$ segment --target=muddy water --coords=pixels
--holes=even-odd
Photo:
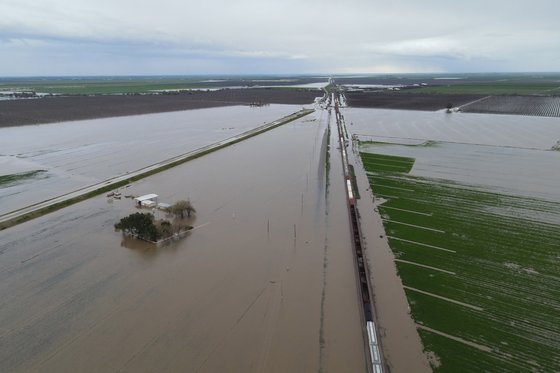
[[[320,112],[316,121],[310,123],[308,117],[136,183],[129,188],[130,193],[158,193],[162,203],[189,197],[199,212],[192,222],[197,228],[182,241],[157,249],[141,243],[122,239],[121,235],[113,231],[112,224],[125,214],[135,211],[129,199],[110,202],[104,197],[98,197],[4,231],[0,239],[0,371],[21,372],[83,372],[92,371],[143,372],[200,371],[257,372],[364,371],[364,351],[342,178],[332,176],[326,199],[324,159],[326,119]],[[341,172],[340,166],[331,161],[331,175]]]
[[[123,174],[231,137],[299,110],[301,106],[289,105],[272,105],[258,108],[243,106],[227,107],[87,120],[32,126],[0,128],[0,175],[36,170],[47,170],[40,177],[0,189],[0,214],[5,213]]]
[[[357,134],[362,138],[403,145],[371,145],[381,153],[413,157],[416,161],[411,173],[418,176],[444,178],[497,189],[503,192],[558,200],[558,187],[560,180],[555,167],[560,159],[558,151],[548,151],[560,138],[560,126],[557,119],[501,115],[446,114],[441,112],[432,113],[408,111],[346,108],[343,112],[350,135]],[[393,255],[387,242],[380,217],[376,210],[363,167],[357,166],[356,170],[358,185],[361,195],[358,205],[361,215],[361,222],[366,243],[366,250],[372,281],[378,320],[382,336],[383,350],[392,372],[423,372],[431,370],[422,349],[415,326],[408,313],[408,305],[401,281],[397,275]],[[409,146],[422,144],[425,140],[446,141],[428,146]],[[361,164],[358,154],[354,153],[351,158],[356,166]]]
[[[426,373],[432,371],[423,352],[422,344],[414,323],[409,313],[409,308],[401,281],[396,272],[394,257],[386,239],[384,229],[379,215],[376,210],[368,181],[362,166],[357,147],[353,147],[348,153],[349,163],[355,166],[356,174],[356,180],[361,198],[356,202],[359,210],[363,241],[375,306],[375,317],[378,329],[381,336],[381,346],[386,364],[392,373]],[[351,137],[357,129],[364,130],[365,124],[361,127],[350,125],[351,121],[356,120],[353,109],[345,109],[341,111],[345,118],[346,126]],[[378,128],[374,125],[369,127],[370,132]]]
[[[361,164],[358,153],[349,154],[350,161],[355,165],[357,182],[361,197],[358,203],[362,232],[374,299],[376,316],[381,337],[382,348],[386,363],[389,367],[391,373],[430,372],[431,369],[423,352],[422,344],[411,316],[409,307],[400,277],[397,275],[394,257],[386,239],[382,221],[375,207],[367,178]]]

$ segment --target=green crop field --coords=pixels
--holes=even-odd
[[[141,78],[119,79],[103,79],[99,78],[83,79],[74,79],[54,78],[52,79],[25,79],[0,81],[0,90],[15,91],[32,91],[51,94],[62,94],[66,95],[81,94],[92,95],[90,94],[140,93],[146,93],[157,90],[191,89],[205,86],[198,81],[194,80],[174,78]]]
[[[496,193],[476,187],[439,179],[426,179],[408,174],[415,159],[378,154],[360,153],[374,195],[387,200],[378,207],[415,322],[426,352],[433,352],[438,357],[432,366],[436,372],[558,372],[560,367],[560,203]]]
[[[486,95],[498,95],[521,94],[560,94],[560,85],[558,82],[536,83],[517,83],[492,83],[470,84],[465,84],[443,85],[427,87],[400,91],[402,92],[436,94],[463,94]]]
[[[374,169],[378,172],[402,172],[409,173],[414,163],[414,158],[397,157],[379,154],[361,153],[362,161],[366,169]]]
[[[0,77],[0,92],[33,92],[45,94],[70,95],[124,94],[133,94],[152,93],[156,91],[173,91],[197,89],[218,89],[228,87],[233,88],[241,86],[247,87],[254,86],[278,89],[293,89],[292,85],[324,81],[324,78],[310,77],[294,77],[287,80],[278,76],[258,76],[254,75],[240,76],[202,76],[121,76],[89,77],[47,77],[9,78]]]

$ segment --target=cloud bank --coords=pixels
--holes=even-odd
[[[106,0],[2,0],[0,4],[0,75],[89,75],[134,74],[222,74],[349,73],[524,71],[557,71],[560,64],[560,27],[556,18],[560,10],[560,3],[541,0],[528,1],[474,0],[467,2],[397,0],[389,2],[374,0],[321,1],[315,0],[239,0],[234,2],[222,0],[191,1],[163,0],[156,1]]]

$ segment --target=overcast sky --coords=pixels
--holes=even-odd
[[[197,0],[0,0],[0,76],[75,75],[244,74],[341,73],[367,73],[560,71],[560,1],[554,0],[445,0]]]

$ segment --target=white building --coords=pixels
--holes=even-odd
[[[139,207],[152,207],[156,206],[157,202],[158,195],[156,194],[149,194],[145,195],[134,198],[135,204]]]

